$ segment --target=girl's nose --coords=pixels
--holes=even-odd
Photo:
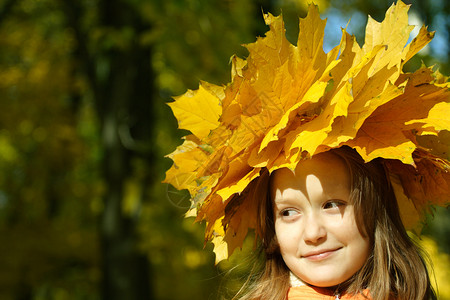
[[[323,221],[321,217],[315,214],[311,214],[309,218],[307,218],[306,223],[304,226],[303,238],[306,243],[308,243],[312,244],[320,242],[322,239],[326,237],[326,229],[324,226]]]

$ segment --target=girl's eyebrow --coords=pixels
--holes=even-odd
[[[294,197],[285,197],[287,196],[281,197],[277,197],[275,196],[273,200],[274,203],[277,204],[291,204],[292,202],[296,202],[299,200]]]
[[[273,201],[275,205],[297,205],[300,203],[298,202],[305,201],[309,202],[311,201],[307,198],[306,198],[303,200],[302,200],[294,195],[283,195],[285,196],[275,197],[274,197]]]

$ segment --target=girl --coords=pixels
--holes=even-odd
[[[433,38],[424,26],[415,39],[409,43],[408,6],[400,1],[387,10],[385,21],[379,23],[369,18],[365,44],[361,47],[344,29],[340,44],[327,53],[322,50],[325,21],[319,17],[317,6],[311,5],[307,17],[301,20],[297,46],[292,45],[285,37],[283,19],[267,14],[265,20],[270,29],[266,36],[247,46],[249,53],[247,60],[232,57],[232,81],[225,87],[203,82],[197,91],[189,91],[170,104],[181,128],[191,131],[176,151],[168,156],[175,162],[166,175],[166,182],[190,192],[192,205],[188,215],[206,223],[206,240],[212,241],[217,262],[228,258],[243,242],[249,229],[254,229],[261,240],[266,261],[264,271],[255,284],[245,287],[237,298],[248,299],[330,299],[417,300],[432,299],[434,295],[423,259],[405,231],[405,227],[413,228],[430,204],[447,206],[450,201],[450,164],[449,159],[450,95],[448,78],[425,66],[413,73],[404,73],[402,69],[405,63]]]
[[[258,226],[262,236],[262,246],[266,260],[264,270],[259,279],[251,286],[247,287],[246,294],[238,299],[280,299],[316,299],[435,299],[425,264],[418,249],[408,236],[400,218],[397,202],[381,159],[365,163],[355,150],[348,147],[341,147],[315,156],[311,159],[298,164],[294,172],[287,169],[276,170],[270,177],[265,173],[260,178],[257,188],[264,189],[269,186],[266,201],[260,201]]]

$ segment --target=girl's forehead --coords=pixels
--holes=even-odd
[[[276,191],[282,191],[292,189],[297,189],[305,191],[309,189],[321,189],[325,192],[331,192],[335,189],[350,189],[350,177],[348,169],[346,165],[341,158],[334,154],[327,152],[313,157],[312,159],[306,160],[299,163],[294,171],[292,171],[286,168],[275,171],[272,175],[273,177],[271,181],[271,195],[274,196]]]

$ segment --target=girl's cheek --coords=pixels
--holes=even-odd
[[[298,240],[301,235],[301,227],[300,222],[296,222],[288,223],[280,221],[275,223],[275,233],[279,244],[289,244],[294,243]]]

